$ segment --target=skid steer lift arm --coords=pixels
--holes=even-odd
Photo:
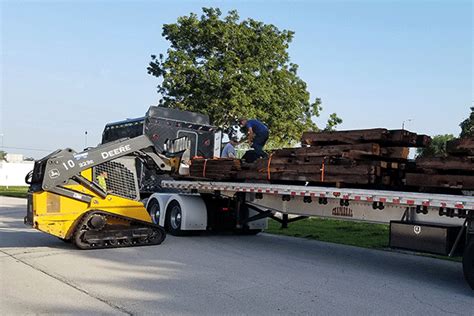
[[[78,153],[70,149],[59,150],[44,158],[37,163],[44,165],[39,168],[37,175],[35,170],[33,174],[33,184],[36,176],[42,178],[42,190],[52,192],[75,199],[90,202],[90,196],[64,188],[63,186],[68,183],[71,179],[77,181],[103,198],[107,195],[105,191],[100,186],[81,175],[83,171],[120,157],[134,155],[146,161],[148,165],[151,165],[163,172],[175,172],[179,166],[179,159],[176,157],[171,157],[156,152],[153,143],[149,140],[147,136],[143,135],[130,139],[124,139],[109,143]],[[186,143],[184,137],[168,143],[178,143],[180,147],[171,145],[169,146],[174,148],[174,152],[167,154],[173,156],[186,151]]]
[[[143,161],[146,165],[164,173],[177,173],[183,156],[189,153],[190,142],[185,137],[167,141],[164,152],[157,152],[154,145],[147,136],[143,135],[135,138],[119,140],[77,153],[71,149],[58,150],[36,162],[33,171],[28,180],[30,187],[28,197],[28,210],[24,222],[40,230],[65,240],[74,242],[80,249],[118,247],[136,245],[159,244],[164,240],[165,233],[162,228],[153,224],[143,204],[139,201],[138,192],[132,192],[136,187],[125,183],[135,171],[126,170],[120,163],[120,159],[135,157]],[[112,163],[115,179],[107,179],[106,173],[102,176],[103,183],[97,180],[94,170]],[[125,194],[108,190],[106,183],[113,180],[116,188],[125,188]],[[118,172],[119,167],[127,171],[126,177]]]

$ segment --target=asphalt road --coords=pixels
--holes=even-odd
[[[192,314],[211,315],[234,314],[298,315],[315,314],[387,314],[449,314],[472,315],[474,311],[474,293],[463,280],[461,264],[442,260],[385,251],[369,250],[302,239],[261,234],[257,236],[220,236],[168,237],[161,246],[85,251],[81,251],[55,238],[25,226],[22,221],[25,211],[25,200],[0,197],[0,314],[56,313],[93,314]]]

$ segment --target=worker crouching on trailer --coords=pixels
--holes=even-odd
[[[248,140],[251,146],[255,152],[256,158],[266,158],[267,154],[263,150],[264,147],[269,137],[269,131],[268,127],[257,119],[252,119],[248,120],[248,119],[243,118],[239,120],[239,122],[241,127],[246,128],[247,132]]]

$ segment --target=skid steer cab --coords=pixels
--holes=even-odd
[[[165,238],[165,231],[159,226],[152,223],[149,214],[140,200],[136,168],[137,160],[158,172],[171,174],[186,173],[186,162],[189,158],[190,143],[187,137],[183,137],[166,141],[163,152],[158,152],[147,136],[143,135],[134,138],[118,140],[78,153],[71,149],[58,150],[35,162],[33,171],[27,175],[26,182],[30,185],[28,193],[27,214],[24,219],[25,223],[41,231],[73,243],[80,249],[108,248],[160,244]]]

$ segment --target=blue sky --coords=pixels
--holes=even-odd
[[[317,122],[323,125],[329,114],[335,111],[345,121],[338,129],[368,128],[373,127],[400,128],[404,120],[413,119],[405,124],[407,129],[431,135],[448,133],[459,134],[459,122],[467,117],[474,98],[472,81],[473,65],[472,2],[466,1],[353,1],[32,1],[1,1],[1,90],[0,141],[8,152],[19,153],[38,158],[57,148],[68,147],[81,150],[85,143],[84,131],[88,131],[87,145],[98,144],[105,123],[143,115],[149,106],[156,104],[159,97],[156,91],[157,79],[147,74],[146,69],[151,54],[165,52],[169,44],[161,37],[162,24],[175,22],[178,16],[200,12],[203,6],[219,7],[224,12],[236,8],[242,18],[250,17],[296,32],[290,50],[291,61],[298,64],[300,77],[307,82],[311,98],[322,97],[324,110]],[[47,151],[18,149],[11,147],[40,149]]]

